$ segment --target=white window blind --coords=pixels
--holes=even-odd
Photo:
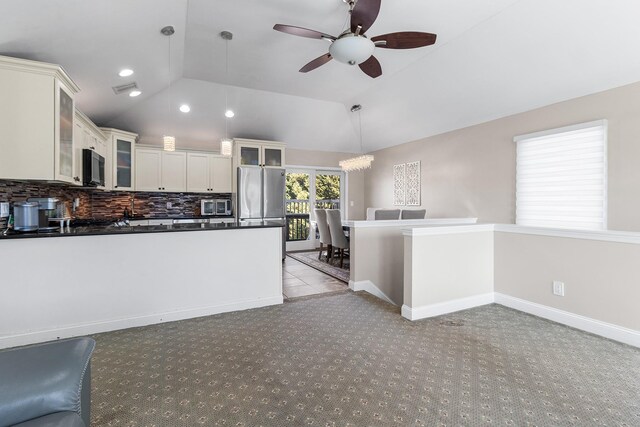
[[[593,122],[516,137],[517,149],[516,182],[516,223],[525,226],[600,230],[607,228],[606,220],[607,204],[607,121]]]

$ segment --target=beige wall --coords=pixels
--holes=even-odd
[[[391,227],[351,228],[350,251],[350,259],[351,263],[350,270],[350,280],[354,282],[370,281],[377,289],[385,295],[388,300],[399,306],[403,304],[404,242],[402,230],[408,226],[399,225]]]
[[[496,232],[494,244],[495,250],[495,291],[510,296],[609,323],[640,331],[640,312],[637,305],[640,300],[640,245],[614,242]],[[552,284],[554,280],[565,282],[565,297],[553,296]]]
[[[286,165],[305,166],[332,167],[338,167],[338,161],[355,156],[353,154],[345,153],[292,149],[286,148]],[[348,174],[347,181],[347,193],[348,197],[347,204],[347,219],[354,220],[364,219],[365,215],[364,202],[364,172],[354,172]]]
[[[365,207],[391,207],[393,190],[392,168],[394,164],[420,160],[422,176],[422,207],[427,209],[427,217],[478,217],[480,222],[513,223],[515,219],[515,144],[512,137],[522,134],[600,119],[607,119],[609,123],[608,168],[608,204],[609,229],[618,230],[640,231],[640,82],[630,85],[552,105],[527,112],[378,151],[372,169],[365,174]]]

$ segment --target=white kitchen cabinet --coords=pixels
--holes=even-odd
[[[136,148],[136,170],[135,174],[136,184],[136,191],[162,191],[161,172],[162,154],[160,150],[154,149]]]
[[[212,218],[209,220],[210,224],[231,223],[233,223],[235,222],[235,218]]]
[[[79,179],[74,173],[75,152],[73,144],[74,122],[74,96],[80,90],[61,68],[57,65],[0,56],[0,136],[0,179],[34,180],[77,183]]]
[[[167,152],[160,149],[152,148],[136,148],[136,191],[161,192],[186,192],[187,168],[187,157],[185,152]]]
[[[162,191],[173,192],[186,192],[187,188],[186,180],[187,160],[186,153],[176,151],[172,152],[162,151],[161,179]]]
[[[235,155],[237,166],[275,167],[284,167],[285,163],[285,144],[271,141],[264,141],[241,139],[234,139],[235,149]]]
[[[212,155],[210,159],[211,163],[211,184],[212,192],[217,193],[232,193],[232,162],[231,158],[216,155]]]
[[[164,218],[166,219],[149,219],[148,221],[148,225],[151,226],[162,226],[173,225],[173,219],[169,218]]]
[[[106,138],[106,143],[105,147],[107,154],[105,168],[105,187],[110,190],[117,191],[134,191],[135,185],[135,167],[136,163],[135,159],[137,134],[121,130],[109,128],[99,128]]]
[[[215,154],[194,152],[187,152],[187,191],[197,193],[230,193],[232,185],[231,170],[231,159],[227,157]]]
[[[74,176],[80,177],[80,184],[82,184],[83,174],[83,149],[89,149],[94,151],[105,158],[105,173],[107,172],[109,161],[109,156],[107,150],[107,138],[93,122],[85,115],[80,111],[76,109],[75,114],[74,132],[75,170]],[[103,189],[106,187],[98,187],[97,188]]]

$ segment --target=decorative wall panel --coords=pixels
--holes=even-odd
[[[420,161],[406,163],[406,205],[411,206],[420,206],[421,202],[421,165]]]
[[[405,164],[400,164],[398,165],[394,165],[393,170],[394,184],[393,205],[405,205]]]

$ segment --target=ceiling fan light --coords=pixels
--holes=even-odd
[[[362,63],[371,57],[375,48],[375,44],[367,38],[363,36],[357,36],[353,34],[346,34],[333,42],[329,48],[329,51],[332,57],[338,61],[347,64],[354,65]]]

